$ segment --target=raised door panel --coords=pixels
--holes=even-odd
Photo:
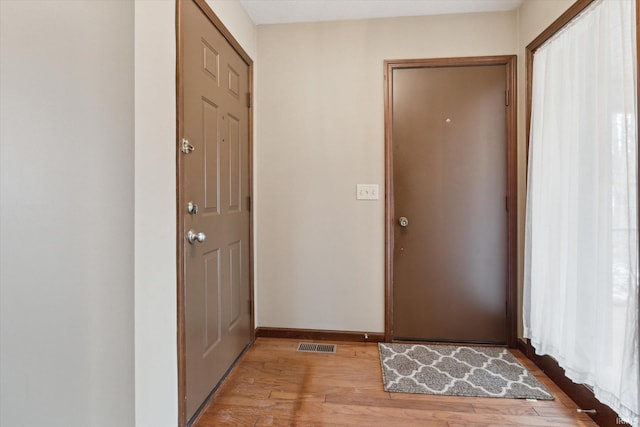
[[[185,341],[187,416],[191,418],[250,340],[248,240],[250,216],[242,202],[248,194],[249,155],[248,106],[243,100],[248,89],[248,67],[192,0],[183,0],[182,4],[185,23],[182,36],[184,102],[183,133],[195,150],[183,155],[181,181],[183,198],[180,202],[184,209],[189,201],[199,206],[198,212],[184,215],[183,231],[185,236],[189,230],[205,233],[205,241],[190,243],[184,240]]]

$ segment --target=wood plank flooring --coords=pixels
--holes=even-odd
[[[298,340],[258,338],[253,346],[247,351],[204,409],[193,425],[197,427],[226,426],[437,426],[445,427],[482,426],[596,426],[587,415],[576,412],[577,406],[531,362],[516,349],[511,352],[549,389],[557,400],[551,401],[531,401],[515,399],[456,397],[394,393],[388,393],[383,390],[377,344],[337,342],[337,354],[317,354],[295,352]]]

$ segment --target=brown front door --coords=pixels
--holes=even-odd
[[[393,254],[393,339],[491,343],[507,343],[506,291],[507,287],[507,215],[505,203],[507,192],[507,130],[505,98],[507,74],[505,65],[485,65],[481,66],[444,66],[395,69],[392,75],[392,133],[394,237]]]
[[[182,2],[183,23],[182,34],[183,128],[184,146],[180,146],[180,184],[182,188],[179,208],[184,211],[182,224],[184,263],[184,320],[186,375],[186,416],[190,419],[250,341],[250,321],[249,238],[250,216],[247,204],[249,193],[249,110],[247,102],[249,78],[249,67],[192,0],[186,0]]]

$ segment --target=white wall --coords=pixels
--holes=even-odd
[[[522,338],[522,295],[524,256],[524,236],[526,193],[526,102],[525,98],[526,80],[526,58],[525,53],[526,47],[543,31],[573,4],[575,0],[525,0],[517,12],[518,32],[518,160],[518,296],[518,336]]]
[[[175,38],[175,0],[135,0],[135,350],[135,418],[137,427],[151,427],[176,426],[178,417],[177,366],[176,267],[176,133],[175,64],[176,47]],[[248,53],[255,57],[256,45],[256,28],[237,1],[217,0],[210,2],[210,6]]]
[[[133,2],[10,1],[2,0],[0,4],[0,323],[0,425],[8,427],[33,426],[63,427],[110,426],[134,426],[133,237],[134,122],[133,117]]]
[[[384,196],[377,201],[355,201],[355,183],[378,183],[384,195],[384,103],[383,59],[394,59],[515,54],[517,50],[516,12],[492,13],[318,23],[267,25],[258,27],[258,138],[257,181],[260,194],[257,239],[259,289],[257,326],[366,331],[379,332],[384,330]]]

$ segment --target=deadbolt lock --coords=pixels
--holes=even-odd
[[[408,219],[407,218],[403,216],[404,217],[400,217],[398,221],[400,226],[402,227],[406,227],[409,223]]]
[[[187,206],[187,210],[189,214],[193,215],[197,215],[199,210],[199,206],[191,201],[189,201]]]

